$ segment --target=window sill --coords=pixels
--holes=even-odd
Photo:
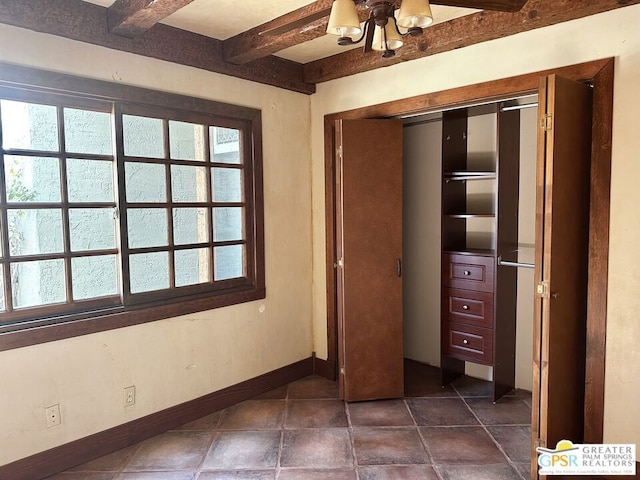
[[[106,331],[179,316],[262,299],[266,298],[266,291],[264,287],[243,287],[223,294],[211,295],[169,303],[164,301],[133,308],[106,309],[101,312],[95,312],[90,316],[70,316],[55,323],[31,327],[27,325],[23,328],[3,332],[0,327],[0,351],[8,350]]]

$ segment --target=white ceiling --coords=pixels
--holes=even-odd
[[[275,1],[265,0],[194,0],[194,1],[163,20],[162,23],[178,28],[214,38],[224,40],[304,6],[314,2],[314,0],[279,0]],[[301,63],[305,63],[342,52],[347,48],[358,48],[358,46],[352,47],[341,47],[337,45],[335,36],[326,35],[311,41],[282,50],[275,55]],[[472,9],[432,5],[434,24],[444,22],[477,11]],[[113,4],[115,0],[83,0],[91,3],[107,7]]]

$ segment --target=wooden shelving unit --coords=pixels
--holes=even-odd
[[[480,113],[496,122],[495,153],[471,160],[468,145],[468,118],[478,112],[467,108],[443,112],[442,245],[441,364],[443,386],[464,373],[466,361],[493,367],[494,402],[515,386],[515,326],[517,275],[515,269],[500,268],[496,263],[503,246],[517,244],[519,159],[519,111],[501,112],[494,105],[492,111],[485,108]]]

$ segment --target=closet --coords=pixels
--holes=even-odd
[[[467,106],[466,155],[463,170],[443,169],[443,113],[415,114],[417,99],[325,116],[327,231],[327,295],[329,351],[328,361],[335,361],[344,400],[398,397],[402,376],[402,356],[439,367],[443,358],[452,377],[463,373],[500,382],[494,372],[500,361],[495,352],[504,350],[496,333],[502,329],[496,316],[501,307],[501,270],[508,268],[517,271],[515,338],[515,387],[532,390],[532,445],[552,448],[562,438],[597,437],[602,411],[596,404],[603,389],[601,380],[598,329],[606,323],[593,313],[607,304],[598,286],[606,284],[606,268],[600,268],[599,259],[607,257],[598,235],[606,235],[608,198],[602,194],[608,184],[610,117],[613,65],[611,59],[562,69],[569,78],[555,74],[527,75],[488,84],[487,98],[503,98],[504,93],[532,92],[540,107],[520,111],[518,198],[503,195],[517,183],[500,184],[505,177],[505,159],[497,154],[510,137],[499,132],[511,102],[503,102],[491,112],[493,133],[477,135],[476,106]],[[478,325],[491,341],[491,350],[477,347],[479,358],[462,359],[442,349],[442,262],[447,254],[450,272],[452,256],[485,257],[485,269],[493,269],[493,295],[471,284],[448,284],[445,288],[493,296],[493,321]],[[443,183],[456,181],[475,172],[486,178],[465,179],[464,203],[452,203],[460,210],[443,210]],[[502,200],[518,204],[518,244],[502,239],[505,207]],[[457,236],[442,233],[443,220],[464,219],[464,243],[442,245]],[[476,89],[469,87],[451,97],[462,99],[443,106],[446,112],[478,100]],[[375,252],[379,269],[373,272],[358,252]],[[373,120],[381,131],[360,123],[362,117],[377,115],[388,118]],[[485,158],[495,159],[494,172],[473,164]],[[396,213],[377,214],[385,206],[402,207],[401,223]],[[473,321],[459,316],[446,322],[470,326]],[[475,149],[477,138],[494,143],[491,148]],[[387,238],[401,239],[402,246],[381,246]],[[397,173],[402,172],[401,202],[397,196]],[[472,312],[470,303],[458,303],[459,313]],[[595,89],[578,81],[593,77]],[[472,269],[462,267],[462,277],[472,277]],[[382,311],[386,304],[394,304],[394,313]],[[473,190],[491,182],[494,186],[484,191]],[[462,345],[470,345],[468,337],[455,340]],[[536,259],[522,258],[528,250]],[[431,94],[420,100],[430,105]],[[404,318],[400,328],[396,322],[399,315]],[[523,249],[523,243],[535,248]]]
[[[516,387],[531,390],[533,293],[533,253],[535,209],[536,111],[536,95],[517,100],[454,110],[405,120],[404,139],[405,183],[404,214],[405,304],[405,357],[441,367],[443,384],[448,384],[464,373],[492,381],[494,402]],[[429,238],[429,248],[425,248],[424,238]]]

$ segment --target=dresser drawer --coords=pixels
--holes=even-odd
[[[449,254],[445,253],[442,260],[443,263],[442,268],[443,286],[460,289],[487,292],[492,293],[494,290],[494,257],[490,256]]]
[[[464,290],[451,289],[444,287],[442,290],[442,308],[443,320],[475,325],[488,328],[493,328],[493,293]]]
[[[493,364],[493,329],[461,324],[454,322],[447,322],[442,325],[446,330],[443,340],[442,348],[444,353],[460,359],[488,365]]]

